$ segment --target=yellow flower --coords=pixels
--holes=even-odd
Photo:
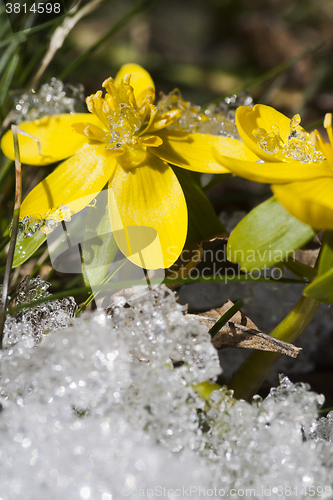
[[[299,115],[295,115],[291,120],[271,107],[257,104],[254,108],[246,107],[239,107],[236,113],[236,122],[239,133],[244,142],[262,161],[261,163],[243,161],[215,154],[216,159],[224,166],[237,175],[257,182],[270,183],[273,192],[277,199],[292,215],[316,229],[333,229],[333,148],[332,115],[327,113],[324,123],[331,143],[326,143],[316,130],[310,135],[299,125],[300,121]]]
[[[60,165],[31,191],[22,203],[20,217],[63,220],[87,206],[108,182],[110,222],[119,247],[126,257],[139,266],[149,269],[165,268],[171,266],[180,254],[185,243],[187,232],[187,209],[183,192],[175,174],[168,163],[197,172],[224,173],[226,169],[217,163],[212,153],[213,146],[219,153],[251,160],[257,159],[241,142],[235,139],[207,134],[191,133],[167,129],[180,115],[180,110],[173,110],[160,114],[154,104],[154,84],[148,72],[136,64],[129,64],[122,67],[115,79],[109,78],[103,84],[105,95],[100,90],[86,99],[89,113],[55,115],[19,125],[21,129],[39,140],[39,144],[27,135],[18,135],[22,163],[44,165],[69,158]],[[1,142],[2,151],[10,158],[14,159],[12,132],[8,130]],[[151,243],[151,232],[144,231],[147,227],[156,230],[158,238],[157,246]],[[130,234],[129,229],[134,227],[139,230]]]

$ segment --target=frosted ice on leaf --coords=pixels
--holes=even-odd
[[[167,128],[183,131],[219,135],[240,139],[235,122],[235,111],[238,106],[245,105],[250,106],[253,102],[249,94],[242,92],[238,95],[234,95],[217,104],[211,104],[205,109],[199,106],[183,100],[181,92],[177,89],[166,95],[160,92],[160,99],[157,104],[157,110],[161,113],[177,109],[181,110],[181,115],[179,119]]]
[[[76,86],[65,84],[56,78],[52,78],[49,82],[42,85],[38,91],[32,89],[28,92],[23,94],[18,90],[12,92],[12,98],[14,101],[14,109],[12,113],[12,120],[17,124],[26,121],[32,121],[40,118],[46,115],[51,115],[65,113],[73,113],[80,110],[75,108],[80,106],[84,101],[84,88],[81,83]]]

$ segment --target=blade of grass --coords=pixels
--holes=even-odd
[[[300,60],[308,56],[313,54],[319,50],[324,46],[326,42],[321,42],[308,49],[302,52],[298,55],[279,65],[266,72],[258,77],[256,77],[245,82],[240,86],[231,91],[229,91],[217,98],[212,101],[218,103],[226,97],[235,94],[237,94],[242,91],[257,86],[262,83],[271,78],[278,75],[291,67]]]
[[[192,279],[187,278],[174,280],[168,279],[163,280],[165,284],[172,284],[199,283],[218,282],[237,281],[241,282],[246,281],[252,281],[276,284],[277,282],[286,283],[300,284],[304,285],[304,282],[294,279],[281,278],[279,279],[269,278],[251,279],[246,275],[242,275],[234,277],[230,276],[227,280],[224,276],[221,277],[209,276]],[[74,288],[70,290],[54,293],[53,295],[45,297],[8,309],[7,313],[12,314],[27,308],[31,308],[43,303],[59,299],[91,292],[91,288],[87,286],[84,287]],[[116,290],[128,288],[138,285],[142,285],[142,280],[138,280],[136,281],[133,280],[129,281],[125,281],[113,283],[109,283],[102,285],[94,286],[95,291],[100,291],[116,289]],[[150,279],[151,285],[160,284],[159,280]],[[5,313],[0,312],[0,316]]]
[[[82,54],[69,66],[65,69],[63,71],[59,76],[60,80],[66,79],[70,73],[71,73],[76,69],[90,56],[112,36],[118,32],[123,26],[125,26],[130,19],[147,8],[157,0],[143,0],[142,2],[131,10],[123,17],[114,24],[112,28],[105,33],[100,39]]]
[[[99,292],[94,292],[90,294],[90,295],[87,299],[80,307],[75,314],[75,318],[76,317],[83,312],[94,299],[98,296]],[[126,260],[122,261],[119,266],[105,277],[101,284],[107,284],[123,266],[126,262]]]
[[[8,299],[8,295],[10,280],[10,276],[13,260],[18,229],[21,200],[22,188],[21,167],[20,156],[16,126],[12,126],[15,156],[15,176],[16,180],[15,191],[15,199],[13,216],[12,231],[10,239],[10,244],[7,259],[2,289],[2,294],[1,298],[0,311],[2,314],[0,317],[0,349],[2,349],[3,344],[4,326]]]
[[[3,238],[3,239],[0,243],[0,252],[2,252],[2,251],[10,240],[10,236],[8,235]]]
[[[12,165],[13,161],[7,158],[3,166],[1,167],[0,172],[0,184],[2,183],[5,177],[10,169]]]
[[[28,77],[31,73],[31,71],[35,70],[37,63],[41,60],[42,56],[45,51],[45,47],[44,44],[39,44],[34,51],[34,54],[24,66],[20,72],[18,76],[17,83],[17,87],[19,88],[23,88],[26,81],[27,81]],[[26,84],[26,91],[30,90],[30,89]]]
[[[309,102],[311,102],[315,95],[317,94],[320,87],[327,76],[330,69],[326,61],[322,61],[316,69],[316,73],[307,86],[303,94],[302,104],[295,112],[301,115],[305,113],[306,108]]]
[[[5,67],[6,68],[9,61],[16,50],[18,44],[13,43],[11,46],[7,47],[7,48],[2,54],[2,55],[0,59],[0,76],[5,71]]]
[[[220,317],[220,318],[213,326],[209,331],[212,339],[220,330],[240,309],[243,305],[243,301],[244,300],[240,299],[224,314]]]
[[[318,410],[319,415],[320,414],[323,413],[327,413],[333,410],[333,407],[328,407],[330,408],[325,408]]]
[[[319,126],[323,125],[324,119],[324,117],[323,117],[313,122],[308,125],[304,126],[304,129],[308,131],[310,131]]]
[[[19,62],[20,60],[20,55],[17,51],[13,56],[8,66],[4,76],[1,81],[0,86],[0,109],[2,109],[8,98],[8,91],[12,82],[16,70]]]

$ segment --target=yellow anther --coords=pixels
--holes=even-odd
[[[324,120],[324,127],[326,130],[331,127],[332,127],[332,114],[330,113],[326,113]]]
[[[107,78],[102,84],[102,87],[106,89],[108,91],[109,91],[108,89],[110,88],[114,81],[112,77]]]
[[[110,113],[110,108],[107,102],[104,99],[102,106],[102,112],[107,115]]]
[[[86,104],[89,112],[94,113],[94,108],[93,95],[86,97]]]
[[[125,85],[129,85],[130,84],[131,74],[125,74],[124,79],[123,77],[123,81]]]
[[[325,116],[324,121],[324,126],[327,132],[331,146],[332,148],[333,146],[333,140],[332,121],[332,115],[331,113],[327,113]]]

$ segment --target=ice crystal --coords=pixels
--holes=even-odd
[[[76,303],[73,297],[62,299],[40,304],[32,308],[26,308],[19,312],[14,316],[9,315],[6,319],[4,331],[4,345],[7,346],[18,343],[23,338],[28,339],[32,339],[32,345],[41,341],[43,335],[51,331],[68,326],[77,308]],[[47,291],[51,285],[39,277],[33,278],[26,276],[17,287],[17,292],[15,300],[17,305],[21,305],[25,303],[52,295]]]
[[[322,154],[313,145],[305,131],[300,126],[301,119],[299,114],[296,114],[290,121],[290,130],[287,142],[284,142],[280,135],[279,127],[275,125],[272,126],[270,131],[260,128],[254,130],[253,134],[258,140],[258,144],[261,149],[267,153],[276,155],[282,159],[286,157],[304,163],[308,163],[311,161],[322,161],[324,158]]]
[[[71,220],[71,212],[69,208],[65,205],[61,205],[58,209],[52,210],[54,209],[49,210],[47,214],[42,217],[38,219],[34,217],[30,216],[26,216],[22,219],[19,220],[18,231],[18,238],[19,236],[18,245],[21,240],[28,237],[32,237],[36,232],[40,231],[47,235],[51,233],[59,224],[62,220],[67,222]]]
[[[78,110],[74,108],[84,102],[84,88],[82,84],[78,84],[77,86],[67,85],[55,78],[52,78],[49,83],[45,83],[37,92],[33,88],[28,92],[23,94],[19,91],[14,91],[12,95],[15,105],[12,117],[14,122],[18,124],[24,121],[32,121],[40,118],[46,115],[51,115],[65,113],[73,113]]]
[[[235,95],[218,104],[211,104],[205,109],[199,106],[183,100],[181,92],[177,89],[167,95],[160,93],[160,99],[157,104],[157,108],[161,113],[172,110],[177,109],[181,110],[181,117],[168,128],[172,129],[190,132],[204,133],[216,135],[221,135],[240,139],[235,124],[235,110],[238,106],[245,105],[252,105],[252,99],[247,93],[243,92],[237,96]]]
[[[281,378],[280,385],[263,400],[256,398],[253,404],[234,400],[232,392],[224,388],[213,392],[207,402],[200,398],[192,386],[210,378],[214,380],[220,371],[217,355],[206,332],[195,320],[186,318],[173,293],[163,286],[137,299],[116,298],[111,315],[101,312],[75,319],[71,327],[47,334],[36,349],[26,338],[5,347],[1,355],[0,470],[0,498],[11,500],[68,499],[117,500],[127,496],[132,499],[147,498],[200,498],[228,496],[281,499],[311,497],[314,490],[319,498],[331,498],[333,453],[330,441],[333,433],[332,414],[317,421],[317,409],[323,402],[323,397],[311,392],[306,384],[293,384],[285,377]],[[26,294],[34,293],[29,286]]]

